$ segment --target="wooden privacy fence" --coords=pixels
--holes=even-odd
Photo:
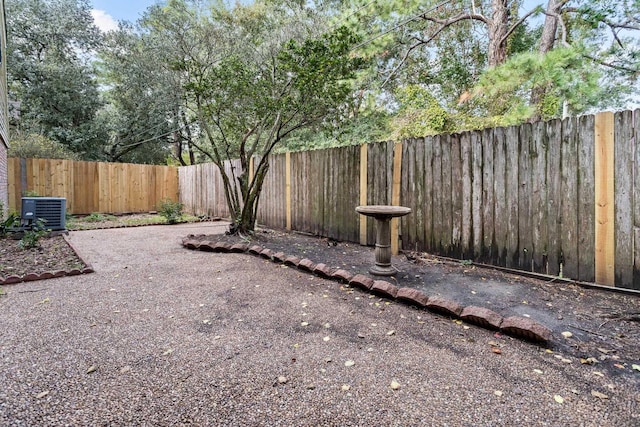
[[[8,163],[9,185],[9,208],[19,211],[22,196],[32,192],[39,196],[66,197],[68,212],[74,214],[87,214],[95,212],[108,213],[122,213],[145,212],[156,210],[159,202],[166,197],[178,201],[178,168],[173,167],[132,164],[85,162],[65,160],[10,158]]]
[[[608,285],[640,289],[640,177],[635,167],[640,161],[640,148],[635,135],[640,132],[638,112],[626,111],[455,134],[413,139],[398,143],[388,142],[341,148],[274,155],[270,161],[271,166],[260,202],[258,222],[270,227],[285,228],[371,245],[375,240],[373,224],[355,213],[356,205],[397,204],[412,208],[414,212],[391,225],[403,248],[448,256]],[[217,168],[211,164],[180,168],[181,201],[193,212],[224,216],[228,215]]]

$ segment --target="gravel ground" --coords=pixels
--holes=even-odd
[[[499,425],[636,426],[640,424],[639,377],[599,372],[597,365],[584,365],[542,348],[386,300],[247,255],[206,253],[181,249],[179,239],[188,234],[211,234],[225,230],[226,223],[200,224],[73,232],[70,240],[97,273],[8,286],[0,300],[0,425],[229,425],[310,426],[327,425],[470,426]]]

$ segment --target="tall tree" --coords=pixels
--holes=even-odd
[[[308,7],[302,2],[276,1],[258,2],[250,6],[237,5],[230,9],[217,4],[208,9],[184,1],[172,0],[162,10],[165,18],[157,20],[157,30],[170,33],[183,24],[193,32],[187,36],[174,34],[182,52],[175,59],[174,68],[189,77],[186,85],[210,158],[223,172],[226,160],[240,158],[241,171],[231,170],[230,176],[223,174],[225,194],[233,222],[232,231],[253,232],[263,182],[269,167],[269,157],[275,147],[295,131],[344,115],[351,97],[350,80],[362,62],[350,53],[357,40],[344,26],[327,30],[321,26],[322,18],[315,9]],[[257,159],[253,176],[248,175],[250,159],[256,155]]]
[[[88,0],[6,0],[6,7],[8,34],[8,70],[9,96],[13,106],[18,109],[13,114],[13,125],[28,133],[39,133],[61,143],[73,151],[89,158],[96,156],[96,146],[102,138],[101,130],[94,125],[95,114],[102,104],[91,61],[92,53],[101,41],[99,30],[95,26],[90,13],[91,7]]]
[[[501,124],[497,118],[502,114],[505,120],[502,124],[533,118],[559,116],[563,110],[578,113],[595,106],[615,106],[626,84],[637,81],[637,38],[639,3],[632,0],[613,2],[594,0],[548,0],[525,11],[522,0],[486,0],[462,1],[458,0],[421,2],[413,0],[392,0],[385,2],[362,0],[338,0],[344,11],[341,17],[365,35],[362,50],[377,58],[378,70],[386,87],[418,84],[435,96],[438,103],[452,114],[475,116],[478,120],[455,120],[473,126],[483,123],[481,117],[492,116],[485,124]],[[510,78],[506,70],[517,65],[531,64],[527,56],[539,65],[528,68],[529,78],[520,85],[511,85],[510,102],[503,102],[504,98],[488,98],[489,90],[468,91],[478,84],[483,73],[489,74],[482,81],[493,82],[498,78]],[[573,98],[590,101],[571,104],[571,99],[563,100],[558,97],[576,88],[581,89]],[[555,57],[564,57],[558,65],[543,58],[555,49],[563,49]],[[438,78],[443,75],[448,72],[447,82],[459,82],[457,94]],[[583,87],[575,86],[573,81],[590,78]],[[566,78],[550,78],[549,73],[571,75]],[[465,46],[473,46],[476,53],[471,55]],[[592,84],[593,79],[600,81],[601,90]],[[469,97],[482,92],[484,99]],[[525,101],[510,104],[517,96]],[[513,63],[501,68],[513,58]],[[499,68],[495,76],[489,75]]]
[[[190,125],[184,112],[185,96],[178,73],[170,69],[167,52],[171,49],[171,39],[160,39],[145,29],[145,22],[152,11],[137,26],[121,23],[119,29],[108,33],[103,47],[100,51],[99,69],[102,80],[105,84],[105,94],[109,104],[100,113],[100,117],[104,120],[109,131],[109,139],[104,148],[106,157],[111,161],[132,161],[138,163],[165,163],[169,157],[173,157],[182,164],[193,163],[193,153],[184,160],[181,150],[186,141],[188,146]]]

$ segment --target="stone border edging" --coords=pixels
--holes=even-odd
[[[71,243],[66,235],[63,234],[62,237],[80,261],[85,266],[80,269],[61,270],[44,272],[42,273],[29,273],[23,276],[11,275],[4,278],[4,279],[0,277],[0,285],[6,285],[32,281],[44,280],[54,278],[94,273],[95,271],[91,265],[85,261],[76,249]]]
[[[288,256],[282,252],[275,253],[271,250],[260,246],[237,243],[232,245],[226,242],[216,242],[209,240],[197,240],[193,238],[205,236],[189,235],[182,240],[182,246],[188,249],[220,253],[247,253],[318,275],[323,278],[341,282],[370,293],[409,304],[470,323],[490,330],[499,331],[514,337],[538,343],[547,343],[552,340],[552,331],[545,326],[529,318],[517,316],[505,317],[489,309],[472,305],[464,307],[455,301],[446,298],[434,296],[430,297],[418,289],[406,287],[400,288],[390,282],[382,280],[375,280],[363,274],[353,274],[343,269],[332,269],[322,263],[317,264],[307,258],[301,259],[295,256]]]
[[[75,232],[80,231],[84,231],[101,230],[112,229],[131,228],[149,226],[157,226],[164,225],[171,226],[169,225],[191,224],[195,224],[205,222],[218,222],[223,220],[217,216],[213,218],[204,220],[179,222],[174,224],[169,224],[165,222],[144,223],[140,224],[124,224],[112,226],[98,227],[90,228],[72,229],[66,230]]]

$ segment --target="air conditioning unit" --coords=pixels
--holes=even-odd
[[[22,227],[29,227],[35,224],[38,219],[44,220],[44,227],[53,231],[66,230],[66,198],[42,197],[22,197],[21,222]]]

